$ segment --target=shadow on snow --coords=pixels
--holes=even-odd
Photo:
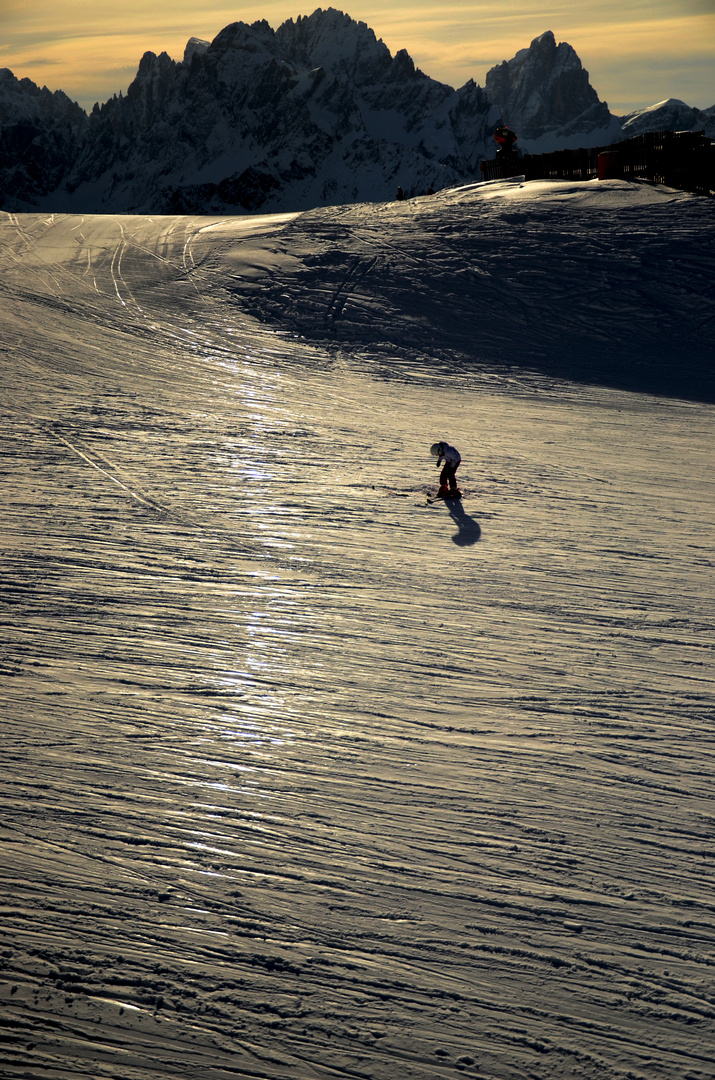
[[[453,542],[459,546],[468,546],[479,540],[481,535],[481,529],[479,523],[473,518],[467,515],[459,498],[451,500],[445,500],[450,515],[457,525],[458,531],[452,538]]]

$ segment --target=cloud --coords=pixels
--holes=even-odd
[[[58,66],[62,64],[60,60],[47,57],[38,57],[34,58],[27,58],[24,62],[24,67],[32,69],[32,68]]]
[[[656,96],[679,96],[702,107],[715,103],[715,0],[628,0],[596,0],[585,6],[569,0],[447,0],[438,6],[431,0],[390,0],[381,6],[374,0],[358,0],[345,4],[332,0],[355,18],[367,23],[393,52],[405,47],[419,67],[430,76],[457,87],[471,78],[483,84],[488,69],[515,54],[547,29],[576,49],[600,97],[622,112],[650,97],[652,86],[659,84]],[[2,62],[17,74],[63,90],[87,107],[127,88],[145,51],[163,52],[179,60],[190,36],[211,40],[228,22],[266,19],[275,27],[299,14],[309,14],[321,0],[257,0],[239,5],[233,0],[143,0],[56,0],[28,5],[27,0],[1,0]]]

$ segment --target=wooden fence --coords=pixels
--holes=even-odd
[[[545,179],[580,180],[607,178],[643,179],[678,189],[705,195],[715,195],[715,144],[702,132],[663,132],[650,132],[607,146],[558,151],[539,155],[500,155],[479,165],[484,179],[490,180],[523,175],[529,180]]]

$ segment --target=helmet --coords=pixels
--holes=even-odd
[[[440,457],[442,451],[443,443],[439,442],[432,445],[430,449],[430,454],[436,457]]]

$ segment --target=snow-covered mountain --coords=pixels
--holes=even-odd
[[[191,40],[180,64],[163,55],[145,54],[127,95],[110,101],[92,113],[88,140],[67,179],[68,207],[175,212],[234,209],[291,208],[393,197],[398,184],[415,191],[444,186],[475,176],[498,118],[483,90],[470,82],[458,92],[418,71],[405,50],[393,55],[366,25],[332,9],[284,23],[276,32],[264,21],[250,25],[238,22],[227,27],[209,44]]]
[[[650,131],[704,131],[707,136],[715,138],[715,105],[707,110],[701,110],[689,106],[679,99],[669,98],[645,109],[637,110],[619,118],[622,126],[623,137],[630,137]]]
[[[485,89],[470,80],[458,91],[423,74],[403,49],[394,55],[368,26],[335,9],[317,10],[311,16],[291,19],[274,31],[265,20],[249,25],[239,21],[224,28],[211,43],[191,37],[179,63],[165,54],[145,53],[127,93],[95,107],[89,118],[62,93],[53,95],[5,71],[0,82],[0,203],[5,209],[169,213],[303,209],[321,205],[393,198],[399,184],[410,194],[480,179],[479,160],[494,155],[494,127],[505,121],[519,133],[519,147],[534,153],[565,146],[600,145],[618,138],[622,126],[599,99],[574,49],[548,32],[487,74]]]
[[[51,92],[45,87],[40,89],[28,78],[18,80],[9,69],[0,69],[0,206],[3,192],[13,196],[15,200],[32,203],[53,190],[61,183],[76,159],[89,128],[88,117],[82,108],[61,91]]]
[[[490,70],[486,79],[487,95],[499,109],[503,121],[518,133],[520,145],[533,153],[573,146],[593,146],[609,142],[620,135],[620,124],[590,84],[588,75],[574,49],[565,42],[557,44],[552,32],[548,31],[532,41],[529,48],[520,50],[512,60],[504,62]]]

